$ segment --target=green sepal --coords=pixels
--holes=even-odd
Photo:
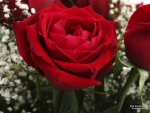
[[[118,54],[118,52],[115,57],[116,63],[118,63],[118,65],[126,67],[131,67],[129,68],[134,67],[136,67],[127,59],[121,59]]]
[[[143,102],[142,91],[145,83],[149,76],[149,75],[148,71],[141,69],[138,68],[138,69],[140,76],[139,84],[140,96],[142,102]]]
[[[139,75],[140,73],[139,86],[140,94],[141,106],[143,106],[143,102],[142,91],[145,83],[149,76],[149,75],[148,71],[147,71],[143,69],[139,69],[138,67]],[[142,113],[145,113],[145,109],[142,109]]]
[[[115,106],[114,106],[111,108],[110,108],[103,112],[104,113],[119,113],[119,109],[118,111],[119,106],[117,105]]]
[[[62,97],[62,101],[61,101],[59,113],[78,113],[78,104],[75,92],[73,91],[69,92],[64,92]]]

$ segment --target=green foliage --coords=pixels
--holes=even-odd
[[[119,109],[118,111],[119,106],[117,105],[113,107],[108,109],[102,113],[119,113]]]
[[[78,104],[75,93],[76,92],[73,91],[69,92],[64,92],[62,97],[62,101],[61,101],[59,113],[78,113]]]

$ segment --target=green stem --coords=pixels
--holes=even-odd
[[[63,94],[63,91],[58,90],[54,88],[53,89],[53,113],[59,113],[61,102]]]
[[[133,68],[131,71],[126,83],[123,88],[119,96],[119,113],[120,113],[123,103],[125,99],[126,95],[128,92],[131,86],[139,77],[140,76],[138,72],[134,69],[136,68]],[[134,72],[136,71],[136,73]]]
[[[38,76],[35,76],[36,86],[37,94],[37,98],[39,102],[40,109],[40,113],[43,113],[43,102],[42,98],[42,96],[43,98],[41,89],[40,85],[40,81]]]

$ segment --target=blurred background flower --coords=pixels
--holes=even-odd
[[[108,19],[109,13],[109,1],[111,0],[72,0],[74,1],[68,0],[60,0],[64,5],[68,7],[73,7],[71,6],[75,5],[79,7],[84,7],[90,5],[91,5],[95,12],[102,15],[107,19]]]

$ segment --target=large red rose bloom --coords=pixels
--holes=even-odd
[[[89,5],[89,7],[79,8],[77,7],[67,8],[60,3],[52,5],[48,8],[42,10],[36,13],[30,17],[23,20],[24,21],[14,23],[13,27],[19,51],[20,54],[28,65],[33,66],[41,74],[47,78],[51,85],[58,89],[63,90],[77,90],[93,86],[99,85],[102,83],[93,79],[97,78],[110,69],[114,61],[114,57],[117,50],[117,40],[115,32],[116,23],[111,23],[103,18],[102,16],[95,13]]]

